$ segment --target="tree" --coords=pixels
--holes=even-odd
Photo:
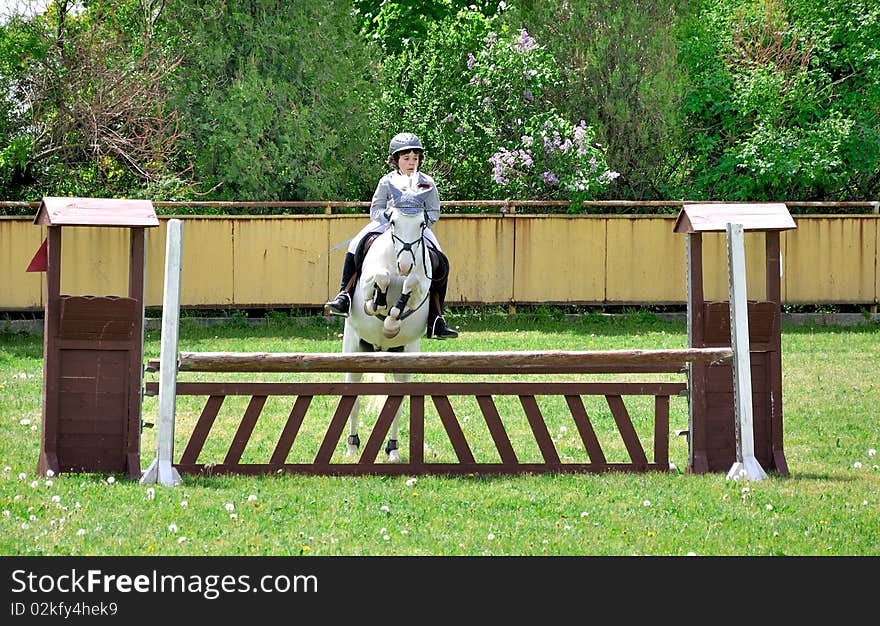
[[[380,164],[363,157],[369,141],[368,103],[374,98],[372,75],[378,71],[364,42],[356,36],[357,27],[348,2],[319,0],[209,0],[198,4],[184,0],[170,0],[166,11],[183,59],[176,79],[173,102],[179,112],[184,145],[194,161],[194,174],[202,184],[201,191],[216,199],[311,200],[363,199],[368,196]]]
[[[154,29],[160,18],[164,2],[156,0],[96,0],[85,5],[67,1],[50,2],[43,14],[14,16],[2,26],[0,75],[6,85],[2,130],[8,142],[0,157],[0,183],[11,197],[32,198],[51,193],[75,195],[124,194],[134,186],[160,180],[180,164],[176,146],[178,133],[174,111],[167,107],[166,82],[180,61],[154,44]]]

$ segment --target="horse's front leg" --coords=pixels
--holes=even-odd
[[[378,273],[370,280],[364,282],[364,310],[366,314],[372,316],[383,313],[387,310],[387,292],[391,279],[389,272],[384,271]]]
[[[400,331],[401,323],[400,317],[409,305],[414,295],[417,302],[421,292],[420,285],[418,278],[411,273],[404,281],[401,294],[398,300],[390,310],[383,324],[383,333],[386,337],[391,338],[395,337]]]

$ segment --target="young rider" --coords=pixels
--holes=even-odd
[[[387,210],[393,207],[424,210],[428,221],[424,234],[429,245],[436,253],[437,267],[433,267],[433,274],[428,302],[429,310],[427,325],[427,337],[437,339],[457,338],[458,332],[447,325],[442,315],[449,273],[449,260],[442,251],[431,227],[440,218],[440,199],[436,184],[432,177],[420,171],[424,155],[424,148],[419,138],[412,133],[404,132],[396,135],[390,140],[388,162],[393,170],[380,179],[373,195],[370,210],[371,221],[350,241],[344,261],[339,294],[324,305],[325,313],[347,317],[350,311],[352,290],[355,286],[358,270],[359,246],[368,233],[383,232],[389,228]]]

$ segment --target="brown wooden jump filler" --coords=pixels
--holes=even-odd
[[[151,201],[145,200],[45,197],[33,223],[47,228],[46,239],[27,271],[46,271],[46,287],[44,334],[44,381],[41,441],[37,470],[40,474],[66,472],[119,472],[137,478],[141,475],[140,458],[141,398],[143,367],[143,348],[146,229],[159,226]],[[127,293],[123,295],[67,295],[62,293],[62,228],[69,229],[75,227],[104,228],[128,228],[130,232],[129,281]]]
[[[462,382],[201,382],[177,381],[177,396],[195,395],[208,398],[175,469],[183,474],[200,473],[266,474],[279,472],[330,475],[397,474],[511,474],[542,472],[668,471],[669,397],[687,393],[685,382],[554,382],[550,381],[484,382],[470,380]],[[390,354],[284,353],[180,353],[178,372],[276,372],[296,374],[311,372],[409,372],[415,374],[501,374],[682,373],[693,362],[714,363],[731,360],[731,348],[703,349],[594,351],[588,352],[486,352]],[[347,463],[330,462],[357,396],[387,396],[376,423],[358,461]],[[271,454],[263,463],[241,463],[242,454],[270,395],[296,398]],[[555,447],[536,398],[543,396],[563,396],[584,447],[584,460],[564,463]],[[317,395],[339,398],[312,463],[286,463],[309,405]],[[230,396],[251,396],[223,462],[207,464],[198,459],[225,398]],[[501,462],[478,462],[468,444],[449,398],[456,396],[475,397]],[[537,463],[520,462],[514,450],[494,399],[500,396],[518,397],[543,460]],[[630,459],[626,463],[608,463],[580,396],[604,395]],[[405,463],[393,464],[376,462],[382,443],[398,407],[409,398],[409,455]],[[430,397],[455,452],[457,463],[431,463],[424,458],[424,433],[425,401]],[[654,397],[653,455],[649,459],[636,431],[623,398],[636,395]],[[159,383],[146,383],[147,393],[159,393]],[[150,360],[149,369],[158,369],[159,362]]]

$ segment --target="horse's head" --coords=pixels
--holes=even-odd
[[[397,259],[397,265],[400,275],[408,276],[420,258],[424,269],[427,251],[426,253],[423,237],[424,230],[427,226],[427,216],[425,211],[419,211],[412,213],[395,208],[389,214],[390,230]]]

